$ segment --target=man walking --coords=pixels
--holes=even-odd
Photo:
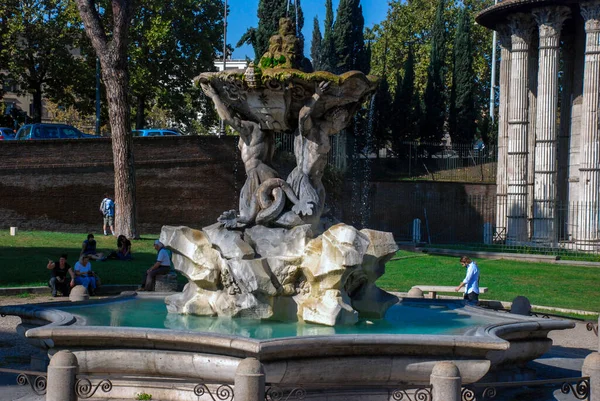
[[[461,290],[461,288],[465,287],[464,299],[470,304],[477,304],[480,290],[479,289],[479,270],[477,264],[468,257],[463,255],[460,260],[460,264],[467,269],[465,278],[456,289],[457,292]]]
[[[100,210],[103,215],[103,232],[105,236],[108,235],[107,230],[107,226],[109,227],[111,232],[114,237],[115,235],[114,226],[114,222],[115,204],[111,197],[107,194],[105,194],[100,206]]]

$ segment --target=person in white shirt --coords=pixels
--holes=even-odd
[[[157,259],[154,265],[147,270],[144,276],[141,286],[137,291],[154,291],[155,277],[158,275],[165,275],[169,273],[171,268],[171,263],[168,251],[167,251],[162,243],[158,239],[154,243],[154,247],[158,252]]]
[[[465,291],[464,298],[469,303],[478,304],[479,288],[479,270],[477,264],[468,257],[463,255],[460,260],[461,265],[467,269],[465,278],[456,289],[457,292],[461,290],[461,288],[465,287]]]

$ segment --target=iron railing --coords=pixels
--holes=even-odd
[[[517,391],[527,389],[530,393],[528,398],[533,400],[546,398],[541,396],[544,389],[556,390],[560,389],[563,394],[572,394],[576,400],[587,400],[590,394],[590,377],[573,377],[569,378],[563,378],[543,380],[507,382],[479,383],[475,383],[462,387],[461,396],[462,401],[468,401],[491,400],[500,396],[500,400],[508,398],[502,396],[502,392]],[[516,399],[516,394],[510,394],[508,399],[512,399]]]

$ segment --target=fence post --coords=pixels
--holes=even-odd
[[[582,369],[582,376],[590,376],[590,391],[588,401],[600,401],[600,352],[595,352],[590,354],[585,358]]]
[[[461,401],[461,378],[459,369],[453,362],[445,361],[443,362],[438,362],[434,367],[430,376],[430,383],[432,387],[432,401]]]
[[[488,222],[485,222],[483,228],[483,240],[484,244],[489,245],[491,245],[493,240],[493,228],[492,223]]]
[[[76,401],[77,397],[75,388],[76,380],[76,375],[78,368],[78,362],[76,356],[68,350],[63,350],[58,352],[51,358],[47,373],[47,384],[46,401]]]
[[[413,227],[412,237],[413,243],[417,244],[421,242],[421,220],[417,218],[416,217],[413,221]]]
[[[255,358],[246,358],[240,362],[236,370],[234,382],[235,401],[263,401],[265,398],[265,374],[262,364]]]

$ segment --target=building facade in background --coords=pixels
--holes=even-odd
[[[476,19],[478,23],[498,32],[501,53],[500,70],[496,239],[507,244],[528,244],[536,246],[561,246],[586,250],[596,250],[600,245],[599,223],[600,189],[600,135],[598,115],[600,82],[600,1],[532,0],[505,0],[479,13]]]

